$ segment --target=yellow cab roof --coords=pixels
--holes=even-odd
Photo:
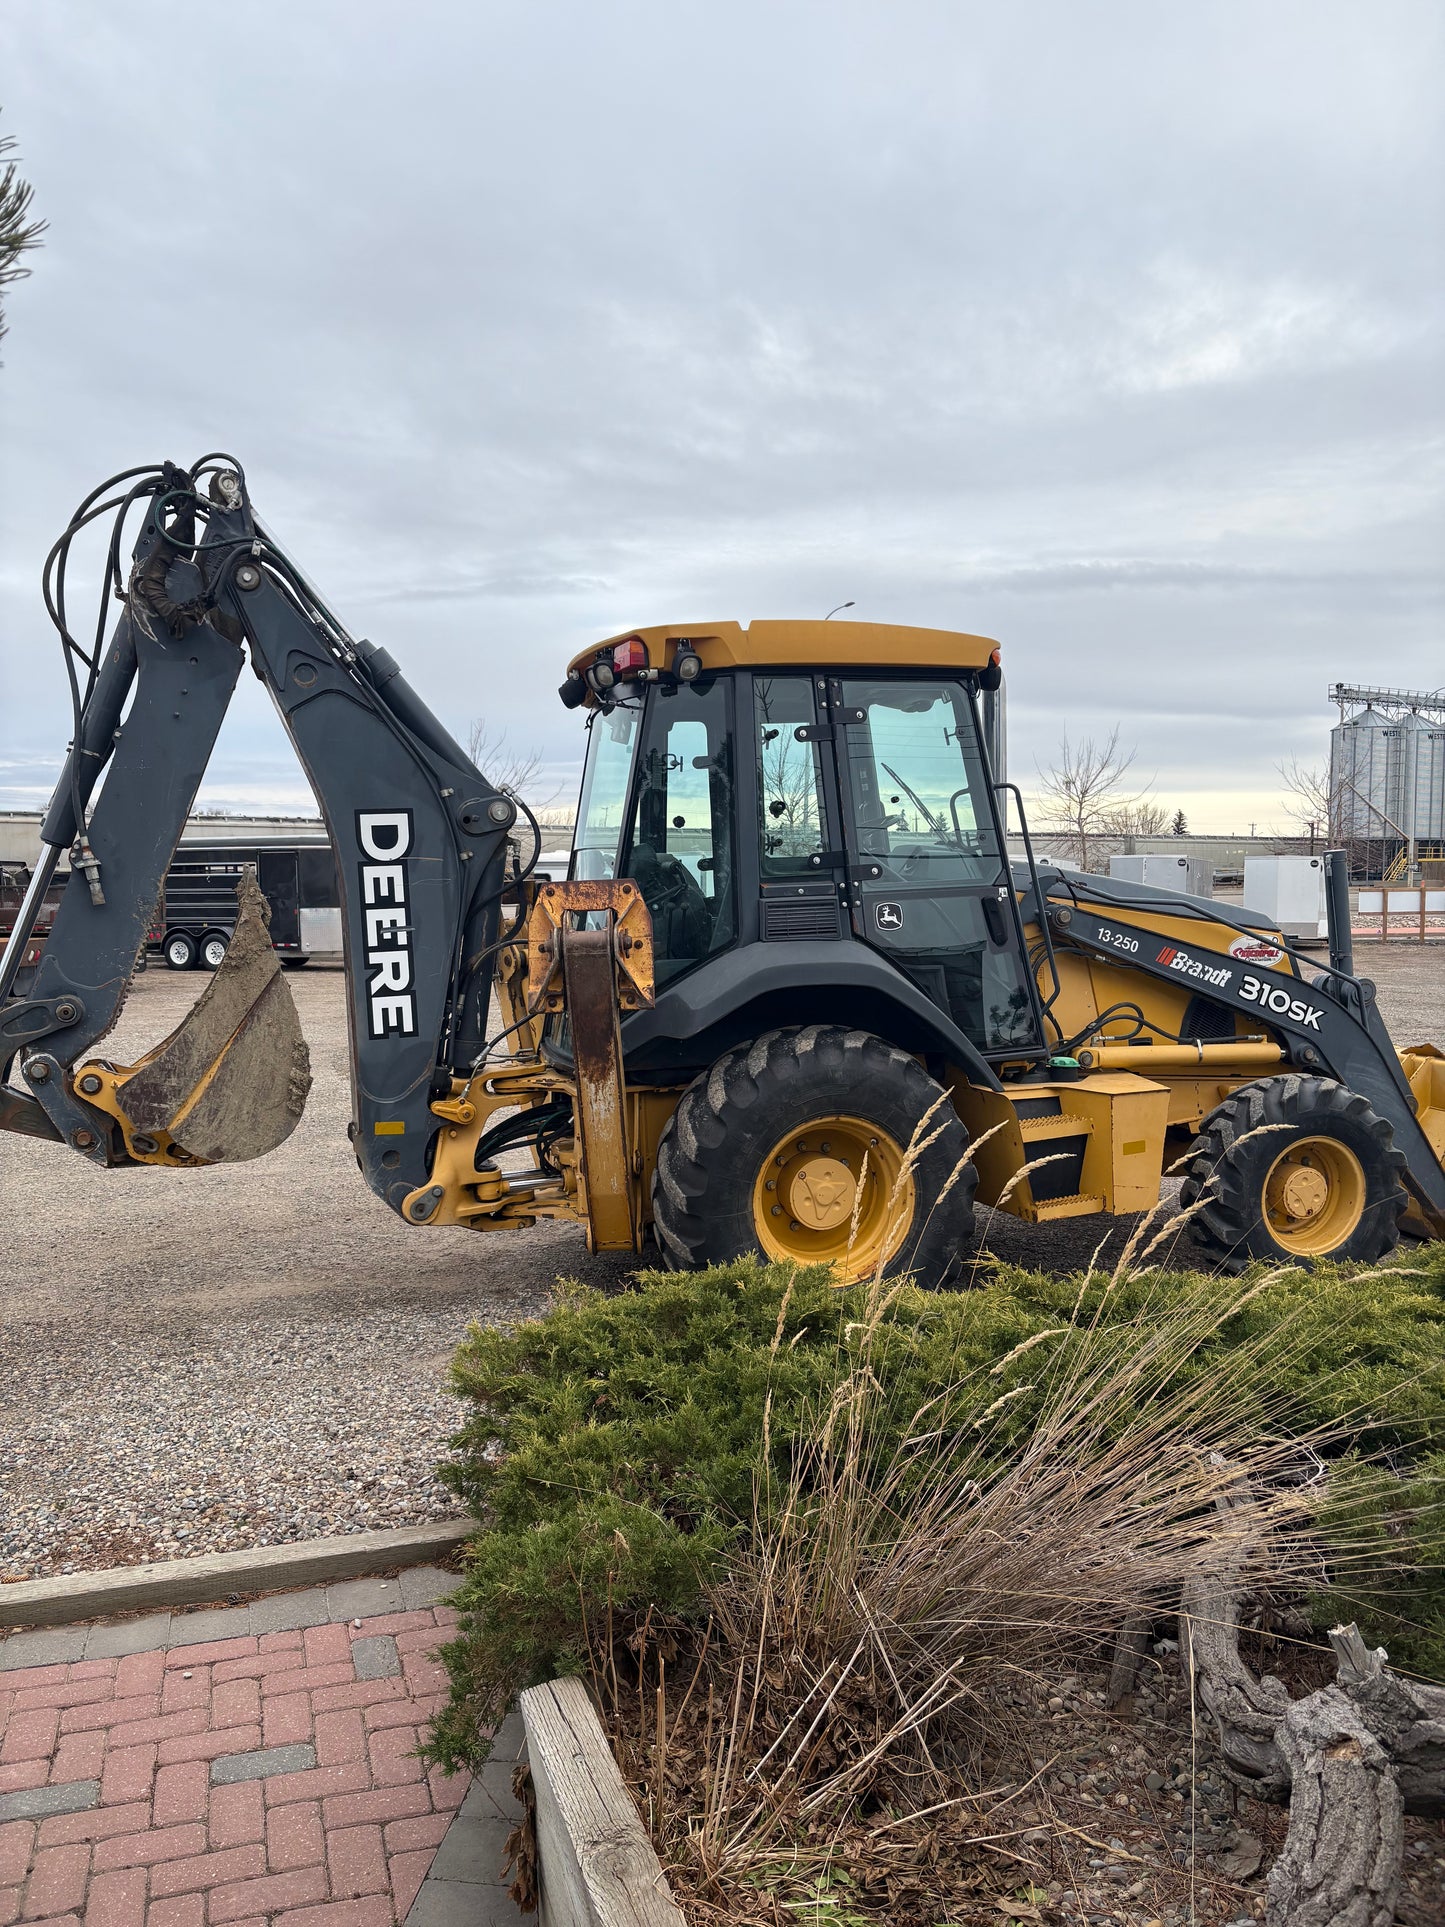
[[[602,651],[634,636],[644,640],[653,667],[667,668],[677,640],[685,638],[701,657],[705,669],[748,667],[835,667],[984,668],[998,645],[993,639],[974,634],[883,623],[813,619],[809,620],[757,620],[746,626],[735,622],[654,625],[625,631],[581,651],[568,666],[582,672]]]

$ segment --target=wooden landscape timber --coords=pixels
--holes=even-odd
[[[666,1877],[616,1763],[585,1684],[578,1678],[562,1678],[524,1691],[520,1697],[535,1806],[536,1861],[542,1927],[684,1927],[684,1916],[670,1895]]]

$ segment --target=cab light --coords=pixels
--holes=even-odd
[[[635,676],[648,668],[648,655],[646,646],[641,637],[633,636],[616,645],[612,653],[612,666],[618,677]]]

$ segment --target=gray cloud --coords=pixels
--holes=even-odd
[[[0,17],[0,93],[52,229],[34,278],[14,291],[0,392],[0,753],[35,770],[62,749],[67,715],[35,588],[41,558],[75,500],[112,468],[224,444],[242,456],[267,520],[354,628],[385,640],[449,722],[481,714],[570,773],[577,733],[552,696],[564,661],[586,641],[643,621],[819,612],[850,596],[860,617],[978,629],[1005,641],[1018,771],[1047,755],[1060,730],[1122,726],[1165,786],[1257,792],[1283,753],[1319,754],[1335,679],[1442,680],[1443,16],[1425,0],[1365,11],[1342,0],[1221,1],[1192,13],[1112,0],[1098,6],[780,0],[607,6],[254,0],[237,16],[13,0]],[[218,747],[212,794],[301,793],[269,711],[248,688]]]

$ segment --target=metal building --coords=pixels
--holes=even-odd
[[[1415,691],[1338,685],[1329,694],[1339,707],[1340,720],[1331,733],[1329,789],[1330,839],[1350,850],[1353,875],[1415,882],[1445,867],[1445,690]]]

